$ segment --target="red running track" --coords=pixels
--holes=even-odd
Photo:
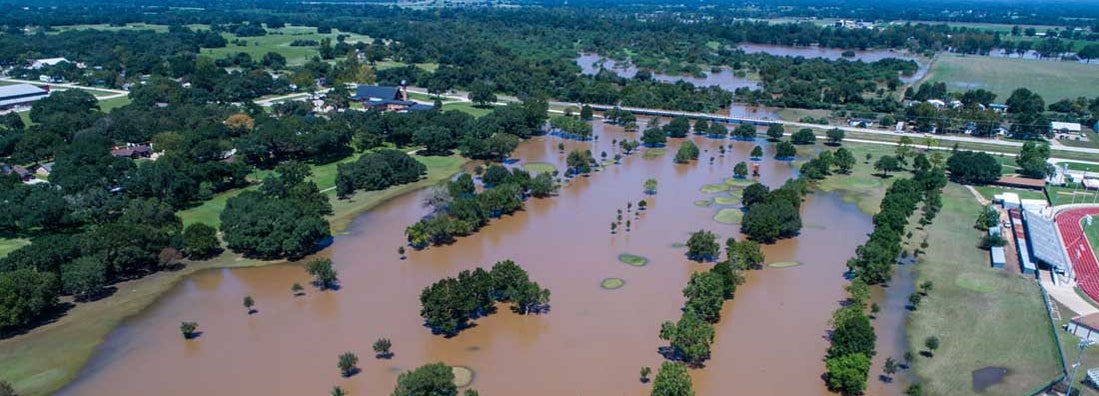
[[[1099,264],[1083,231],[1081,221],[1086,215],[1094,215],[1095,221],[1099,221],[1099,208],[1083,208],[1069,210],[1059,213],[1056,217],[1056,222],[1071,263],[1075,272],[1077,283],[1085,293],[1094,300],[1099,300]]]

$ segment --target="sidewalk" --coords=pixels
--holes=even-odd
[[[1074,312],[1074,316],[1085,315],[1099,312],[1099,309],[1092,305],[1076,293],[1072,284],[1062,283],[1054,285],[1048,276],[1043,276],[1040,281],[1043,288],[1045,288],[1049,296]]]

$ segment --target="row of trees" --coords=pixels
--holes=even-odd
[[[709,356],[714,334],[713,324],[720,320],[721,308],[725,300],[733,298],[737,287],[744,279],[740,272],[745,270],[762,268],[765,257],[759,244],[752,241],[739,242],[730,237],[726,242],[726,260],[717,263],[707,271],[693,273],[683,293],[686,300],[681,318],[676,322],[667,321],[662,324],[660,335],[661,339],[668,341],[670,345],[660,350],[667,358],[683,362],[692,366],[700,366]],[[701,262],[717,260],[720,253],[716,235],[709,231],[699,230],[691,235],[687,243],[688,248],[687,257]]]
[[[490,272],[480,268],[460,272],[457,278],[444,278],[421,291],[420,300],[422,308],[420,314],[433,332],[453,336],[469,326],[469,320],[492,314],[495,310],[495,303],[500,302],[511,303],[513,311],[520,314],[537,313],[546,307],[549,302],[550,291],[529,279],[527,272],[509,259],[494,264]]]

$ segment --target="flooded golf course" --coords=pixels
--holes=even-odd
[[[666,155],[646,159],[638,152],[589,176],[574,179],[554,197],[528,200],[524,211],[495,220],[477,234],[448,245],[412,252],[402,261],[396,249],[405,243],[404,229],[430,211],[421,204],[427,190],[398,197],[363,214],[322,253],[333,259],[343,287],[336,291],[320,291],[308,285],[305,296],[292,296],[292,283],[309,284],[303,262],[244,269],[204,271],[187,279],[138,316],[130,318],[111,333],[74,382],[59,392],[66,395],[324,394],[336,384],[356,395],[389,395],[399,373],[436,360],[475,372],[471,387],[486,395],[643,395],[652,388],[638,380],[641,366],[660,367],[660,323],[679,318],[684,299],[681,293],[691,273],[711,266],[687,261],[683,245],[690,232],[705,228],[725,237],[739,237],[739,225],[714,221],[717,211],[737,205],[700,205],[695,202],[729,196],[730,192],[703,193],[701,186],[725,183],[735,163],[748,160],[748,152],[757,144],[764,147],[760,181],[775,188],[797,171],[790,163],[772,160],[773,144],[691,137],[704,151],[695,164],[673,164],[672,157],[683,139],[669,139]],[[733,299],[725,303],[710,358],[704,368],[691,370],[696,394],[829,394],[822,380],[829,317],[845,294],[844,264],[873,228],[869,217],[835,192],[810,194],[801,210],[805,227],[799,237],[764,247],[768,263],[796,261],[802,265],[751,271]],[[521,316],[506,310],[473,321],[476,325],[451,338],[432,334],[419,315],[420,290],[441,278],[510,258],[529,271],[531,278],[552,291],[551,307],[547,313]],[[566,155],[558,151],[557,143],[615,156],[612,140],[641,136],[595,121],[596,141],[580,142],[545,135],[523,142],[513,155],[517,166],[537,162],[549,163],[564,173]],[[892,306],[907,286],[877,294],[885,309],[875,321],[880,342],[867,394],[900,394],[899,386],[876,380],[882,359],[903,354],[903,310]],[[359,354],[361,372],[347,379],[339,376],[336,357],[347,350]],[[393,340],[393,359],[375,359],[370,345],[381,336]],[[180,321],[197,321],[202,335],[192,340],[181,339]],[[609,232],[618,208],[633,222],[630,231]],[[634,267],[616,259],[623,252],[645,257],[648,265]],[[643,195],[642,183],[650,177],[660,181],[656,195]],[[240,302],[245,295],[254,297],[258,313],[249,316]],[[605,278],[622,278],[622,287],[609,291],[600,286]],[[634,214],[641,198],[648,202],[648,209]],[[731,144],[733,148],[721,157],[716,147]]]

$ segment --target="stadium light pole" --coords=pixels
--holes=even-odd
[[[1076,377],[1077,371],[1081,363],[1081,360],[1084,350],[1095,342],[1089,339],[1081,341],[1078,345],[1080,351],[1076,360],[1072,367],[1073,367],[1072,374],[1069,380],[1068,386],[1066,391],[1066,395],[1072,396],[1071,390]]]

